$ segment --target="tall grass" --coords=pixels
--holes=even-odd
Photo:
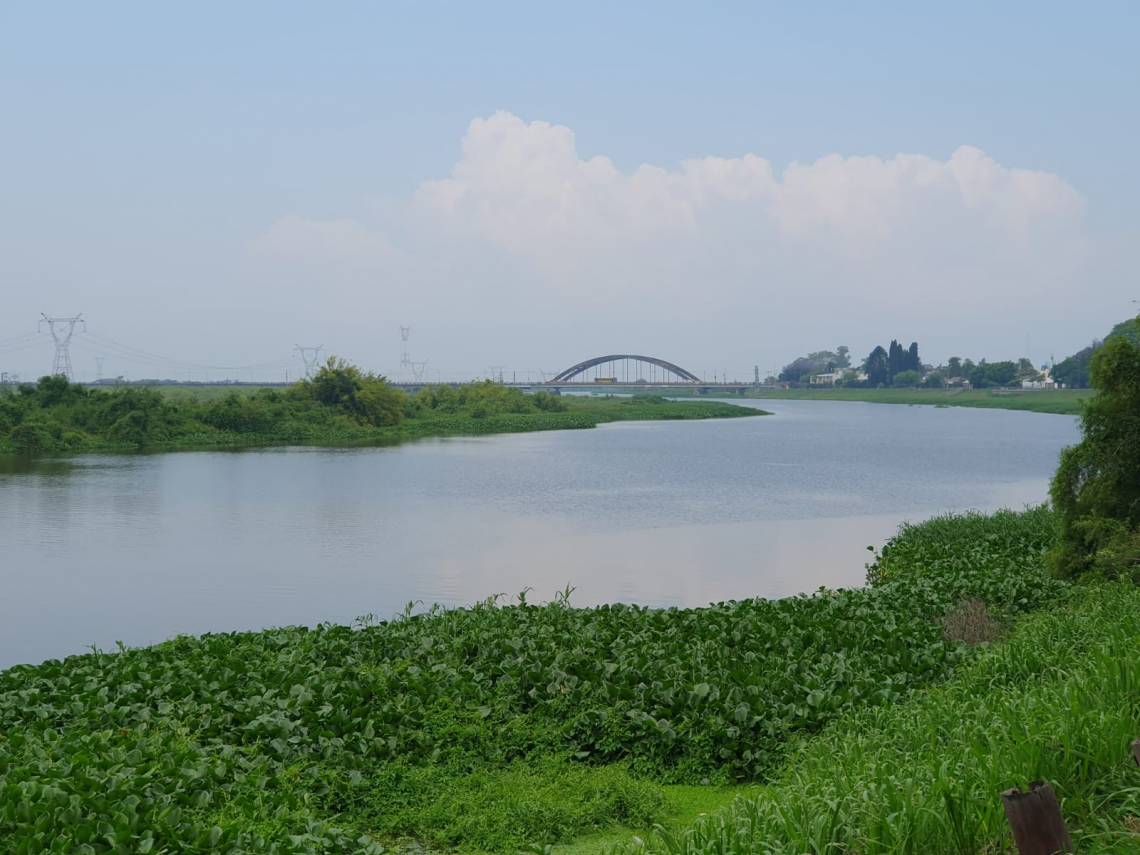
[[[1053,782],[1080,853],[1140,853],[1140,773],[1129,756],[1128,743],[1140,734],[1140,589],[1120,583],[1076,590],[1068,604],[1022,619],[1007,641],[988,649],[951,680],[900,705],[853,711],[795,751],[781,777],[758,798],[741,801],[725,812],[702,819],[681,834],[662,833],[627,849],[672,855],[731,855],[735,853],[974,853],[1007,851],[1009,839],[998,793],[1040,778]]]

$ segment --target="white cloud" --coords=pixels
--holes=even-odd
[[[811,163],[792,163],[778,176],[769,162],[758,155],[687,160],[676,171],[644,164],[627,175],[605,157],[580,158],[571,129],[542,122],[528,122],[503,111],[472,122],[464,139],[461,158],[448,178],[423,184],[416,199],[421,207],[436,214],[451,227],[461,226],[510,251],[537,257],[559,257],[630,241],[700,237],[703,231],[721,229],[723,214],[747,218],[758,235],[806,240],[818,248],[860,256],[894,240],[913,241],[918,234],[932,241],[1025,240],[1036,230],[1053,236],[1058,226],[1071,230],[1083,216],[1083,200],[1074,189],[1052,174],[1003,167],[974,146],[961,146],[946,162],[922,155],[897,155],[893,158],[829,155]]]
[[[946,159],[913,153],[890,157],[830,155],[778,169],[759,154],[691,159],[669,168],[646,164],[624,171],[606,156],[581,157],[571,129],[502,112],[471,122],[449,176],[422,183],[411,199],[396,200],[373,222],[286,217],[256,242],[255,255],[266,263],[309,271],[356,305],[381,307],[401,317],[429,317],[443,329],[493,328],[539,339],[551,367],[598,347],[665,349],[683,363],[680,339],[691,336],[696,353],[724,350],[728,359],[751,360],[760,347],[788,358],[799,350],[846,341],[857,349],[899,335],[931,341],[968,355],[1011,356],[988,340],[1011,344],[1004,328],[1060,330],[1083,289],[1091,243],[1084,230],[1084,199],[1056,174],[1004,166],[974,146],[962,145]],[[965,329],[976,330],[975,341],[961,341]]]

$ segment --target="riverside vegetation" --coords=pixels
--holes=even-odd
[[[169,396],[149,387],[88,388],[56,376],[0,392],[0,453],[40,454],[122,450],[227,447],[253,445],[383,443],[423,437],[584,428],[615,420],[723,418],[764,414],[757,410],[716,402],[671,402],[657,396],[591,399],[552,395],[542,390],[532,395],[488,381],[456,387],[431,385],[412,397],[390,386],[383,379],[331,358],[314,377],[283,388],[261,388],[250,394],[229,393],[221,397]]]
[[[0,842],[13,852],[381,852],[410,841],[442,849],[493,852],[537,851],[596,829],[658,829],[615,844],[620,851],[682,855],[826,852],[1000,852],[1009,847],[997,794],[1043,776],[1055,787],[1081,853],[1140,852],[1140,771],[1128,757],[1128,742],[1140,733],[1140,591],[1136,586],[1136,507],[1140,348],[1113,344],[1092,358],[1097,396],[1083,418],[1084,439],[1066,458],[1053,483],[1056,508],[944,517],[905,527],[872,558],[866,587],[783,599],[727,602],[696,609],[651,609],[626,605],[572,608],[569,589],[545,605],[489,599],[468,609],[407,612],[390,621],[177,638],[149,648],[83,655],[0,672]],[[759,792],[680,828],[665,783],[759,782]]]
[[[1062,599],[1068,585],[1046,574],[1042,557],[1055,538],[1052,512],[1039,509],[1021,514],[955,517],[903,529],[871,566],[869,587],[775,600],[747,600],[694,609],[653,609],[624,605],[574,609],[565,595],[545,605],[486,603],[379,622],[178,638],[149,648],[92,654],[7,670],[0,679],[0,834],[11,852],[69,851],[300,852],[376,851],[405,837],[444,847],[510,853],[531,842],[550,843],[613,824],[644,827],[669,815],[660,782],[717,783],[766,780],[780,769],[800,739],[857,710],[898,704],[972,657],[971,648],[947,634],[940,619],[970,600],[983,600],[996,627]]]
[[[748,391],[749,398],[772,399],[851,401],[891,404],[991,408],[1071,415],[1080,415],[1084,401],[1091,399],[1093,392],[1088,389],[1036,390],[1023,391],[947,388],[941,389],[903,388],[826,388],[777,389]]]

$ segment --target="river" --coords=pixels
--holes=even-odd
[[[410,602],[464,605],[500,592],[510,599],[529,586],[531,601],[546,600],[569,583],[576,605],[620,600],[667,607],[754,596],[773,597],[862,582],[868,544],[878,546],[903,522],[950,510],[1018,507],[1042,501],[1060,449],[1078,438],[1076,418],[1014,411],[803,401],[762,401],[773,416],[735,420],[616,423],[589,430],[442,439],[381,448],[327,449],[304,448],[83,457],[32,462],[0,459],[0,667],[114,646],[148,644],[179,634],[391,616]]]

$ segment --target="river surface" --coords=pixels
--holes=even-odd
[[[305,448],[86,457],[29,463],[0,459],[0,667],[114,646],[150,644],[178,634],[391,616],[409,602],[463,605],[502,591],[510,598],[529,586],[531,601],[547,600],[569,583],[576,604],[618,601],[689,606],[752,596],[772,597],[862,583],[868,545],[879,546],[903,522],[950,510],[1019,507],[1044,500],[1059,450],[1078,439],[1075,417],[1009,411],[806,401],[762,401],[773,416],[733,420],[616,423],[596,429],[435,440],[382,448],[326,449]]]

